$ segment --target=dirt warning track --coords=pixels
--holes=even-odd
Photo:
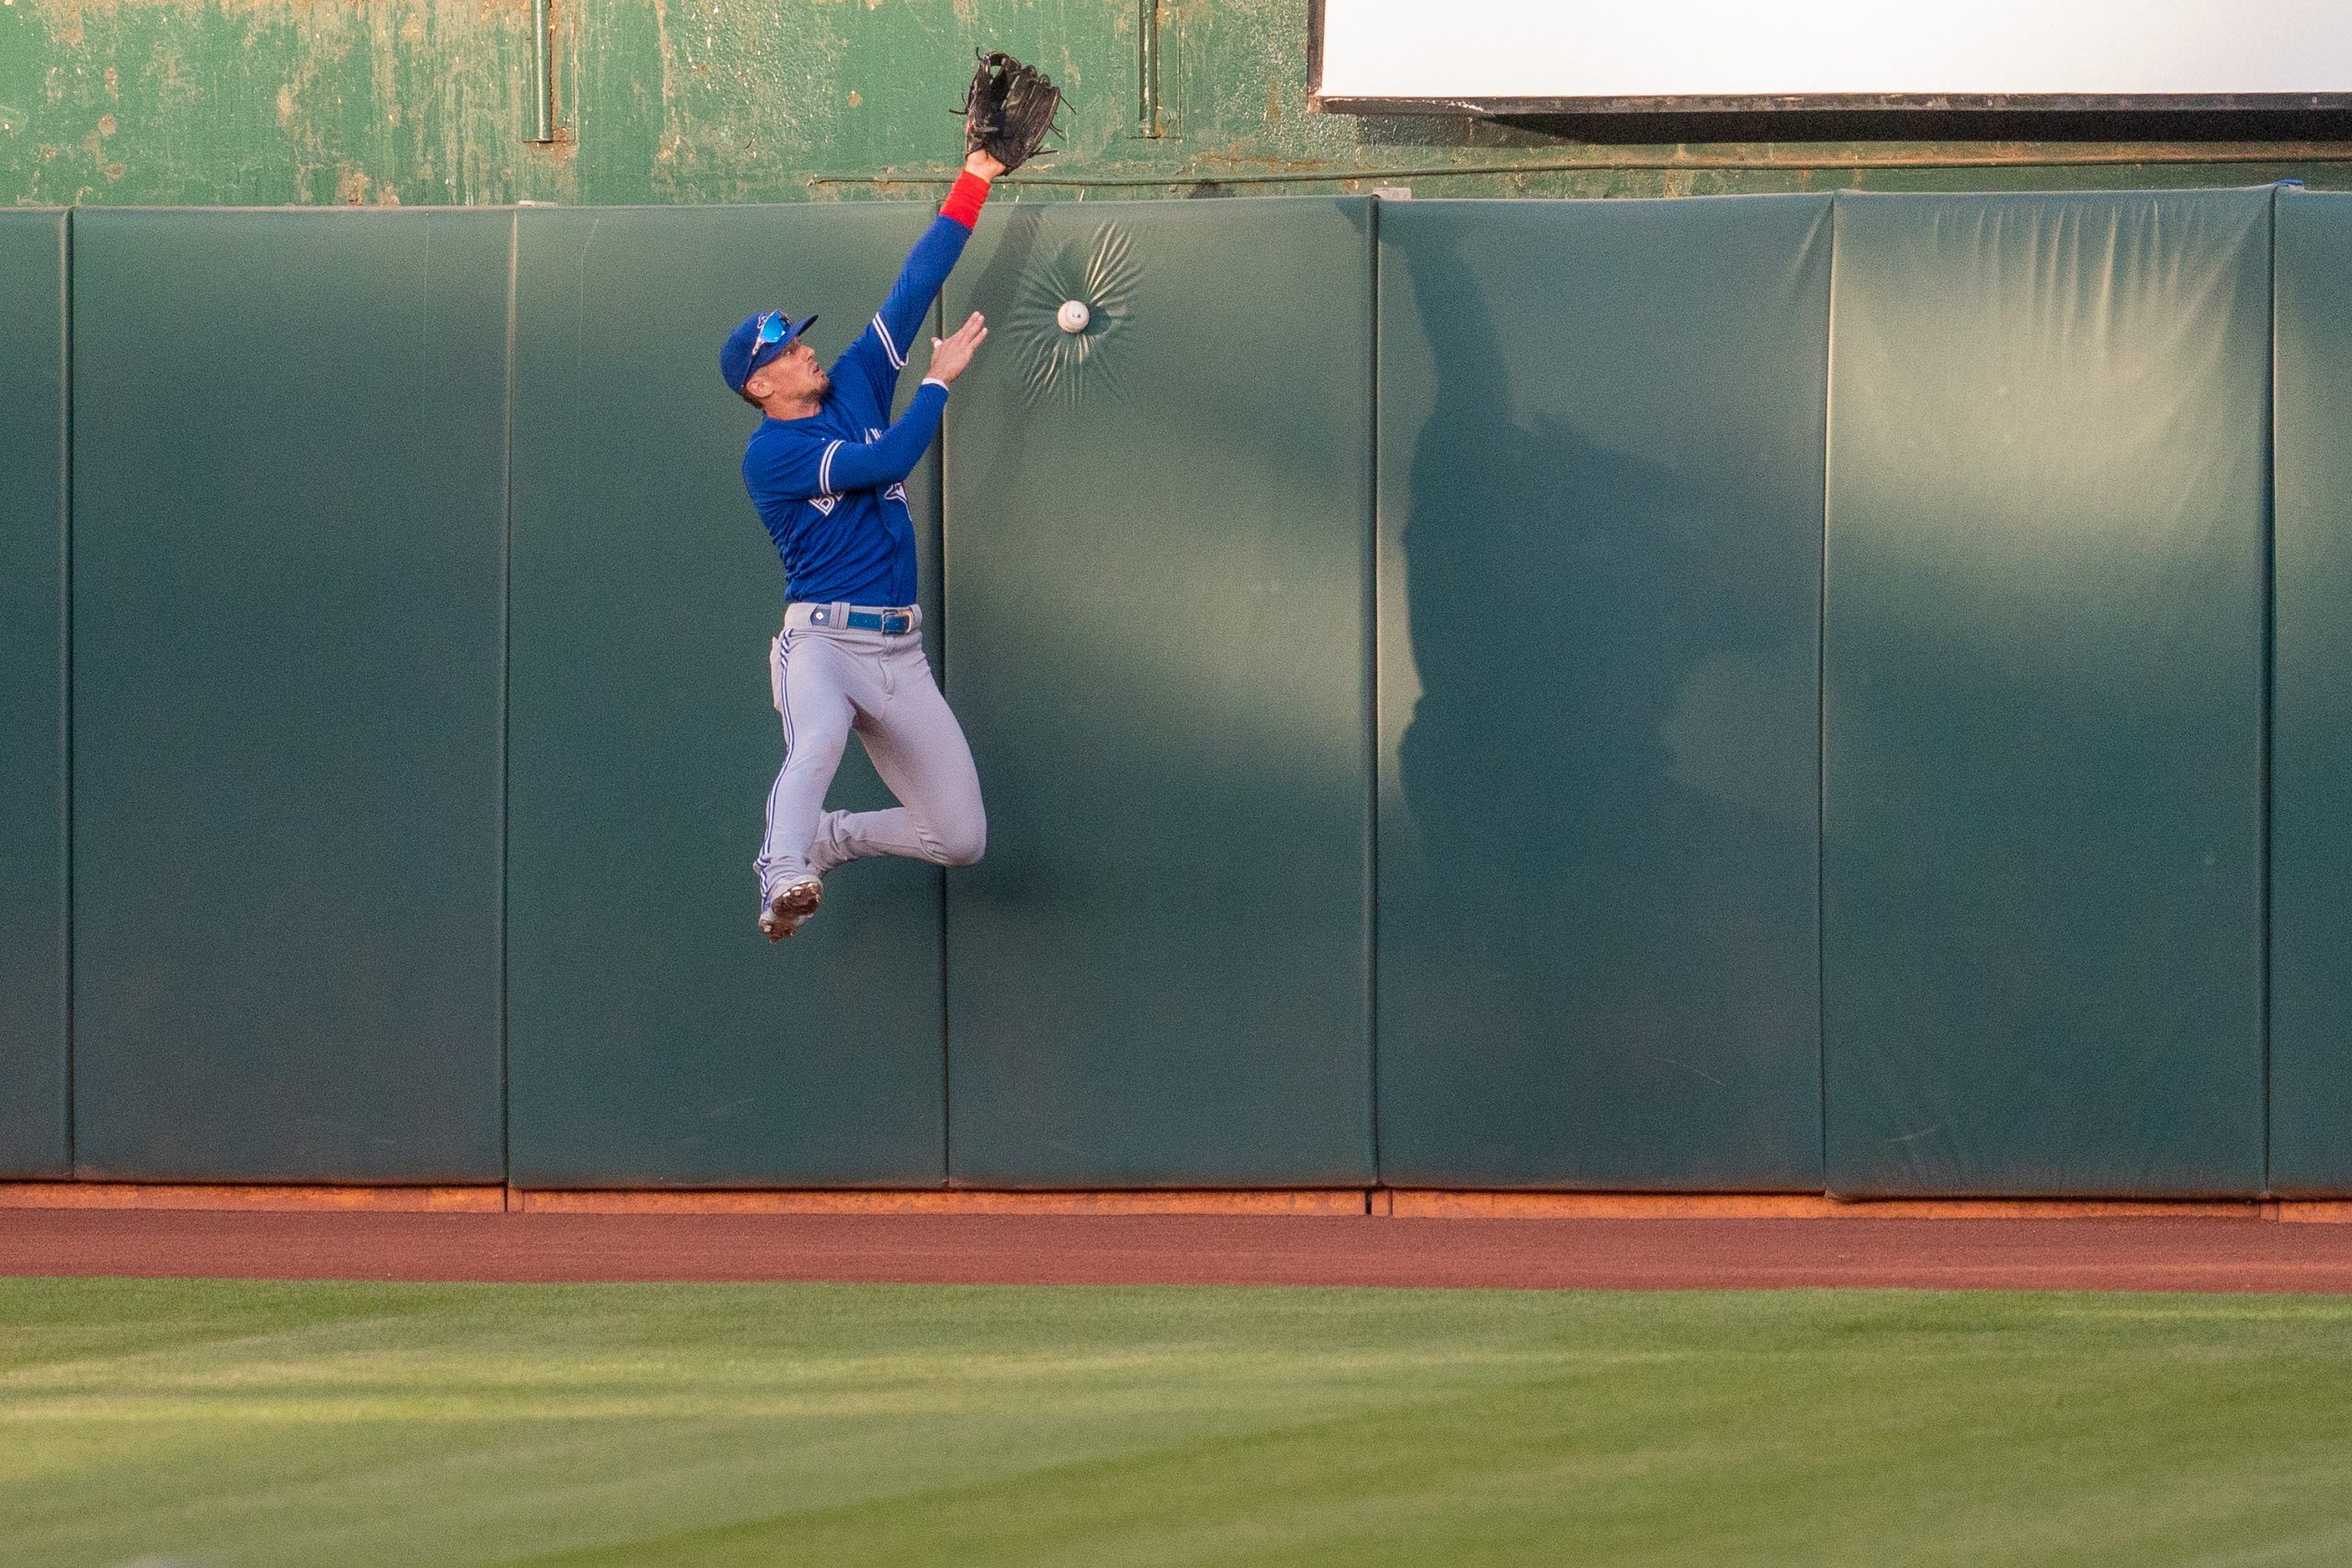
[[[2222,1217],[2044,1220],[1399,1219],[1231,1216],[450,1214],[447,1213],[0,1211],[0,1274],[509,1281],[787,1280],[1050,1284],[1227,1284],[1640,1289],[1867,1287],[2352,1292],[2352,1224],[2284,1225]]]

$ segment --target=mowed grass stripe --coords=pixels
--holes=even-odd
[[[2352,1302],[2341,1298],[1821,1292],[1656,1293],[757,1285],[509,1286],[0,1280],[0,1561],[106,1568],[146,1556],[212,1564],[406,1564],[1131,1563],[2282,1564],[2352,1559]]]

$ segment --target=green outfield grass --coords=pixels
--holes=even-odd
[[[1865,1292],[1662,1293],[829,1286],[471,1286],[0,1280],[0,1562],[11,1564],[762,1564],[1494,1563],[1692,1565],[2312,1564],[2352,1562],[2352,1300],[2335,1298]]]

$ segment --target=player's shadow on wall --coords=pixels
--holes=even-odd
[[[1811,642],[1790,643],[1789,595],[1813,592],[1742,537],[1740,500],[1718,480],[1601,447],[1553,412],[1517,413],[1499,326],[1453,226],[1397,226],[1383,246],[1408,276],[1433,364],[1434,389],[1409,457],[1404,519],[1383,564],[1393,614],[1400,573],[1418,699],[1399,739],[1381,808],[1381,1029],[1384,1094],[1384,1161],[1453,1160],[1428,1176],[1638,1178],[1640,1169],[1699,1169],[1729,1115],[1750,1123],[1771,1110],[1738,1106],[1739,1078],[1708,1057],[1742,1049],[1742,1018],[1787,992],[1790,965],[1813,964],[1811,936],[1759,891],[1812,861],[1816,793],[1812,756],[1758,727],[1811,702]],[[1786,1032],[1759,1018],[1755,1040]]]

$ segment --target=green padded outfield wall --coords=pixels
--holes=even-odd
[[[743,444],[761,416],[728,391],[717,369],[718,344],[744,315],[771,307],[820,314],[810,341],[830,358],[864,329],[934,209],[899,204],[856,208],[525,211],[521,216],[514,469],[508,964],[513,1179],[521,1185],[938,1185],[945,1177],[939,872],[910,862],[863,862],[829,877],[823,915],[789,942],[773,946],[756,930],[755,856],[784,739],[766,676],[767,643],[781,624],[785,574],[741,479]],[[909,486],[934,608],[937,489],[927,466]],[[890,801],[854,743],[830,803],[866,809]]]
[[[499,1012],[500,704],[509,213],[81,211],[74,220],[74,877],[76,1159],[87,1177],[447,1181],[498,1179],[502,1168]]]
[[[2278,1193],[2295,1196],[2352,1196],[2352,197],[2282,191],[2278,197],[2276,245],[2275,553],[2271,843],[2270,1185]]]
[[[62,211],[0,211],[0,1177],[53,1176],[69,1170],[63,660],[65,529],[67,216]]]
[[[1820,1186],[1817,951],[1818,617],[1830,201],[1825,195],[1627,203],[1415,203],[1381,209],[1380,460],[1379,1145],[1382,1179],[1401,1186],[1788,1190]]]
[[[977,1186],[1356,1185],[1372,1178],[1368,917],[1371,761],[1369,690],[1373,209],[1369,201],[1312,198],[1218,205],[1164,203],[991,210],[949,291],[948,319],[985,310],[993,335],[950,403],[945,473],[949,691],[977,756],[990,822],[987,860],[948,874],[951,1175]],[[1091,308],[1083,333],[1063,333],[1054,313],[1069,298]]]
[[[1825,1062],[1828,1186],[1841,1194],[2250,1195],[2264,1185],[2262,855],[2264,638],[2271,196],[2246,192],[1837,198],[1825,634]]]

